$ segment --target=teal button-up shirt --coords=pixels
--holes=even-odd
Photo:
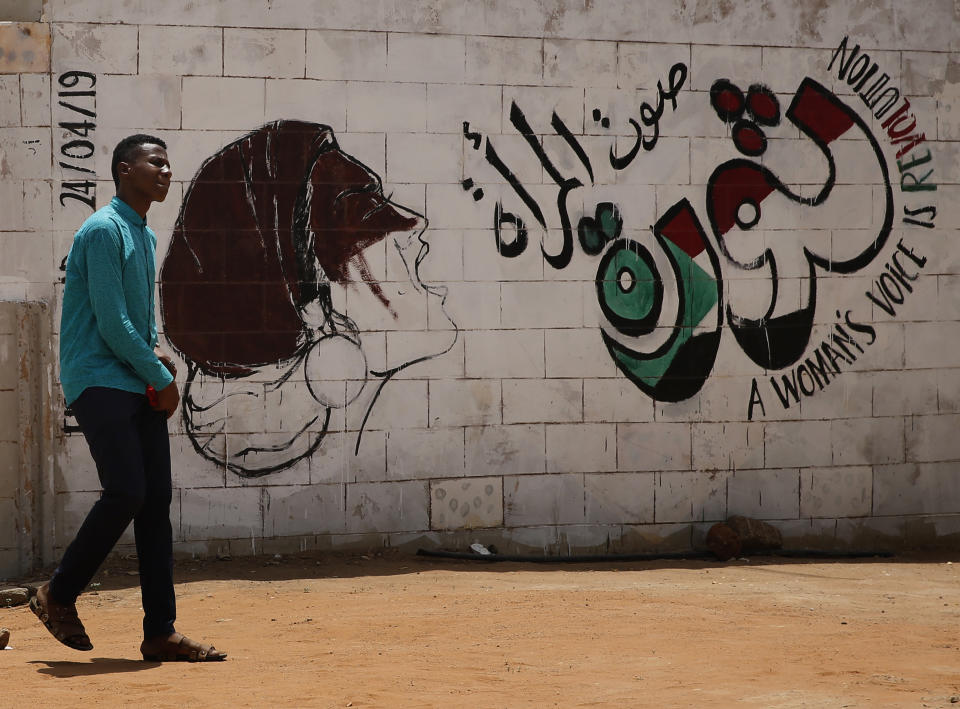
[[[148,384],[160,391],[174,379],[152,351],[157,342],[154,302],[156,236],[140,215],[116,196],[109,204],[92,214],[76,233],[68,258],[62,308],[60,342],[61,382],[67,404],[71,403],[89,386],[107,387],[143,394]]]

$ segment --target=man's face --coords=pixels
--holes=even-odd
[[[130,191],[153,202],[161,202],[165,199],[170,186],[172,174],[166,150],[155,144],[147,143],[139,146],[133,157],[128,161],[119,163],[118,170],[122,183]]]

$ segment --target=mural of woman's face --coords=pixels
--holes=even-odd
[[[449,351],[458,333],[443,309],[444,288],[423,283],[418,269],[429,252],[425,217],[385,197],[379,177],[360,161],[341,151],[330,128],[312,123],[280,121],[261,128],[224,147],[202,165],[187,192],[160,275],[162,312],[166,337],[187,362],[189,374],[184,393],[184,422],[199,454],[244,476],[262,475],[282,469],[313,453],[323,439],[332,409],[347,407],[366,390],[373,392],[357,404],[369,412],[384,382],[401,369]],[[422,336],[431,325],[442,332],[440,338]],[[428,312],[444,314],[438,324],[428,322]],[[390,346],[382,333],[396,333]]]
[[[443,288],[424,283],[419,269],[428,257],[430,249],[426,234],[427,218],[393,201],[384,194],[381,181],[371,170],[351,156],[337,150],[325,153],[318,158],[311,175],[310,240],[317,267],[329,280],[333,310],[349,317],[361,333],[391,331],[410,333],[409,339],[431,326],[450,331],[452,341],[426,344],[421,336],[419,348],[403,347],[402,352],[388,353],[383,361],[370,364],[376,369],[382,365],[384,371],[393,371],[419,360],[440,354],[451,347],[457,329],[446,315],[441,323],[427,323],[431,297],[437,300],[437,312],[442,312]],[[302,312],[305,323],[316,329],[329,320],[316,300],[304,305]]]

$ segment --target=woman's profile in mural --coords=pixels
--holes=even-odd
[[[188,373],[183,395],[183,421],[195,449],[204,457],[246,478],[279,471],[311,455],[322,443],[330,425],[331,411],[355,403],[364,409],[357,440],[384,384],[399,371],[451,350],[458,332],[443,307],[446,289],[422,282],[419,269],[430,248],[422,235],[427,225],[425,217],[385,197],[379,177],[363,164],[341,150],[330,127],[301,121],[278,121],[262,127],[229,144],[203,163],[186,193],[160,274],[161,309],[166,337],[187,363]],[[422,349],[397,356],[375,354],[379,366],[372,368],[363,333],[425,321],[429,298],[436,298],[444,320],[441,340],[422,338]],[[373,270],[383,271],[383,254],[394,261],[400,284],[381,281]]]

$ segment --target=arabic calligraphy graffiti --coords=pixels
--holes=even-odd
[[[569,264],[573,255],[574,241],[568,201],[573,191],[585,185],[579,177],[564,177],[554,161],[548,156],[522,110],[514,100],[510,109],[510,122],[521,135],[550,178],[558,188],[557,207],[562,233],[562,245],[558,253],[548,253],[545,244],[541,243],[541,250],[547,263],[555,269],[563,269]],[[656,106],[643,102],[640,107],[641,122],[653,132],[644,137],[643,128],[634,118],[629,119],[637,137],[634,145],[625,155],[618,157],[612,146],[609,155],[610,165],[616,170],[624,170],[634,161],[641,147],[648,152],[656,147],[660,133],[659,125],[668,100],[675,111],[677,104],[677,96],[687,77],[687,66],[679,62],[670,69],[667,89],[659,80]],[[470,130],[469,121],[464,121],[462,133],[476,151],[483,142],[485,159],[508,183],[542,229],[547,229],[547,223],[542,208],[500,156],[490,139]],[[512,212],[504,211],[502,200],[498,200],[494,209],[494,230],[498,252],[508,258],[517,257],[525,251],[528,241],[528,227],[524,219]],[[551,118],[551,126],[570,149],[592,182],[594,178],[592,163],[585,150],[562,118],[554,111]],[[589,228],[589,222],[582,220],[577,226],[583,246],[583,232]],[[506,224],[514,234],[512,239],[505,239],[503,228]],[[474,200],[483,199],[482,189],[473,192]],[[466,191],[473,187],[473,181],[469,179],[462,184]]]
[[[734,159],[721,164],[710,177],[707,189],[707,207],[710,224],[722,252],[731,263],[748,270],[767,267],[773,287],[768,308],[761,318],[744,318],[729,308],[727,321],[744,354],[765,369],[781,369],[799,360],[808,345],[816,311],[817,269],[837,273],[852,273],[870,263],[888,240],[893,220],[893,197],[888,170],[880,146],[861,117],[830,91],[811,78],[802,81],[786,114],[787,118],[818,147],[827,163],[827,176],[813,196],[805,197],[793,190],[764,165],[747,159]],[[855,128],[865,153],[871,152],[881,178],[883,212],[880,227],[866,238],[863,245],[846,245],[844,257],[818,251],[814,245],[799,243],[808,267],[807,304],[793,310],[779,300],[776,245],[768,245],[751,260],[733,255],[729,243],[735,227],[747,232],[761,221],[761,204],[775,193],[803,206],[816,207],[828,201],[836,183],[838,166],[830,144]],[[740,105],[731,113],[717,107],[718,115],[727,120],[735,119],[733,137],[742,153],[760,156],[766,151],[766,140],[759,125],[778,125],[780,112],[773,96],[753,87],[746,98],[730,82],[717,82],[711,94],[717,103]],[[861,207],[870,211],[873,204]]]
[[[710,238],[690,199],[684,197],[666,208],[650,229],[653,239],[642,243],[635,223],[626,235],[622,204],[602,200],[578,214],[570,194],[587,183],[579,177],[565,175],[549,155],[516,102],[510,104],[510,121],[557,189],[556,208],[563,238],[558,251],[540,243],[544,261],[557,270],[570,264],[575,244],[573,222],[583,254],[597,258],[596,295],[601,314],[600,335],[618,369],[646,394],[658,401],[675,402],[691,398],[702,388],[714,367],[724,324],[730,329],[741,351],[754,363],[767,370],[783,369],[801,361],[811,341],[817,309],[818,279],[823,273],[847,274],[859,271],[876,258],[890,238],[894,215],[893,189],[883,151],[867,123],[844,100],[810,77],[803,78],[784,113],[775,93],[760,83],[743,90],[729,78],[715,80],[708,95],[713,112],[726,124],[739,157],[725,160],[712,171],[706,184],[706,217]],[[506,182],[522,208],[506,208],[501,198],[493,208],[495,246],[502,257],[515,258],[527,250],[531,222],[548,232],[544,206],[518,178],[490,138],[471,131],[465,121],[464,136]],[[822,233],[813,234],[801,228],[807,212],[827,204],[840,184],[851,184],[850,165],[871,166],[879,192],[879,217],[874,219],[874,203],[843,205],[848,211],[861,210],[864,228],[844,233],[842,241],[822,243]],[[638,119],[629,118],[636,139],[622,156],[611,146],[608,161],[615,172],[627,169],[643,151],[655,150],[667,104],[675,111],[688,74],[685,64],[676,64],[669,70],[666,86],[658,80],[656,102],[641,104]],[[815,184],[793,185],[768,163],[769,133],[789,124],[813,148],[819,177]],[[764,273],[768,282],[760,312],[755,292],[745,304],[735,295],[724,296],[723,269]],[[549,123],[592,182],[594,174],[588,151],[555,110]],[[462,184],[479,202],[485,195],[470,179]],[[844,160],[838,160],[835,145],[844,138]],[[592,118],[609,128],[609,120],[596,110]],[[789,274],[791,288],[784,288],[784,273]]]

